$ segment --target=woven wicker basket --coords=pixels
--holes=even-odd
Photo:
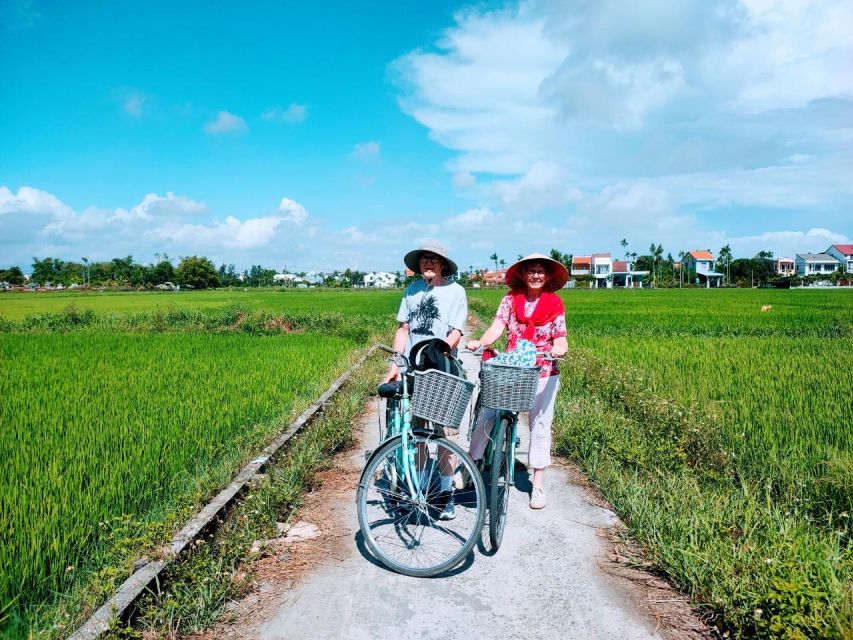
[[[508,411],[518,412],[529,411],[533,406],[538,386],[540,367],[523,367],[485,362],[481,366],[481,403],[486,407]]]
[[[411,402],[411,411],[415,416],[445,427],[458,428],[463,418],[475,385],[464,378],[451,375],[441,371],[432,369],[425,371],[415,371],[414,376],[414,389]]]

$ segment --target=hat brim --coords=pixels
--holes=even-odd
[[[443,273],[443,276],[448,277],[458,273],[458,267],[455,262],[438,250],[431,248],[420,248],[408,252],[404,257],[404,265],[417,274],[422,276],[419,263],[421,254],[428,252],[438,255],[446,262],[446,268]]]
[[[543,264],[548,272],[548,279],[543,287],[544,291],[554,292],[564,287],[569,278],[568,270],[562,263],[542,254],[535,253],[524,257],[509,267],[505,275],[505,281],[512,290],[525,290],[527,286],[523,271],[526,265],[533,262],[539,262]]]

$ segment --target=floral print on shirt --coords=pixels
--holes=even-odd
[[[550,322],[544,325],[536,327],[533,341],[538,352],[550,352],[555,339],[567,336],[565,314],[560,314]],[[522,336],[524,326],[519,323],[513,310],[512,295],[508,294],[502,299],[495,317],[506,325],[508,334],[508,351],[514,350],[516,343]],[[540,359],[538,363],[541,368],[540,377],[545,378],[560,373],[556,362]],[[525,303],[525,313],[529,316],[535,308],[538,301]]]

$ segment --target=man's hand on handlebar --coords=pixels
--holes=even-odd
[[[396,380],[399,374],[399,368],[397,364],[392,361],[390,365],[389,369],[386,375],[383,379],[381,384],[383,384]]]

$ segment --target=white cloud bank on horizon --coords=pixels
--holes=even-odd
[[[581,223],[556,226],[544,220],[523,218],[504,211],[479,206],[430,222],[394,220],[382,225],[351,224],[337,230],[311,214],[297,201],[285,197],[267,213],[244,219],[212,216],[204,203],[170,192],[163,196],[151,192],[133,207],[107,210],[90,207],[78,213],[51,193],[27,186],[20,187],[16,193],[0,185],[0,267],[19,265],[28,273],[32,256],[79,260],[83,255],[94,261],[129,255],[142,262],[150,262],[156,254],[183,255],[204,254],[217,264],[234,263],[241,269],[257,264],[279,269],[285,264],[295,270],[373,269],[400,270],[404,253],[426,239],[438,238],[446,244],[462,268],[489,266],[488,255],[495,251],[509,263],[518,255],[565,245],[601,232],[597,217],[579,216]],[[779,255],[825,250],[830,244],[851,242],[844,233],[821,227],[770,231],[755,235],[738,236],[702,229],[690,215],[670,214],[665,194],[634,185],[606,189],[590,207],[606,212],[605,219],[621,218],[630,229],[630,211],[639,206],[664,213],[653,229],[666,248],[717,248],[729,242],[736,256],[750,256],[767,248]],[[511,244],[496,245],[494,229],[503,229]],[[693,240],[689,247],[679,243],[680,234],[688,234]],[[628,249],[643,253],[644,247],[630,245]]]
[[[853,24],[853,4],[839,0],[723,0],[718,2],[649,0],[632,4],[617,0],[524,1],[496,11],[477,7],[461,11],[433,48],[417,49],[392,63],[401,89],[400,107],[428,130],[430,138],[456,153],[446,164],[453,188],[476,208],[487,207],[567,229],[585,251],[606,248],[625,235],[639,246],[663,240],[682,249],[718,241],[728,236],[781,243],[789,251],[786,234],[798,234],[803,243],[815,236],[799,231],[743,233],[754,210],[762,211],[765,230],[772,210],[783,213],[771,224],[799,227],[843,226],[849,236],[853,193],[853,49],[846,25]]]

